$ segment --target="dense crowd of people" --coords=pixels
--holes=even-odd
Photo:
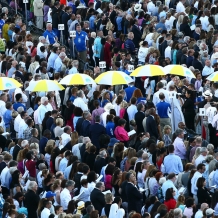
[[[209,81],[207,77],[218,70],[218,1],[198,0],[163,1],[147,0],[134,1],[114,0],[84,0],[54,1],[31,0],[25,4],[21,1],[10,0],[7,7],[2,7],[0,17],[0,67],[1,77],[13,78],[23,85],[19,88],[0,91],[0,218],[125,218],[203,218],[218,217],[218,83]],[[46,80],[53,80],[58,82],[68,74],[83,73],[95,78],[105,71],[122,71],[130,75],[130,65],[136,68],[147,64],[165,67],[170,64],[181,65],[190,69],[197,78],[192,78],[173,75],[144,77],[136,77],[132,83],[124,85],[69,85],[63,91],[32,92],[25,90],[33,81]],[[44,32],[38,39],[26,29],[33,23]],[[15,16],[11,16],[11,8],[19,11]],[[107,64],[103,70],[98,64],[103,61]],[[23,23],[22,17],[27,15],[28,24]],[[60,30],[58,24],[64,24],[64,29]],[[205,114],[199,112],[204,108]]]

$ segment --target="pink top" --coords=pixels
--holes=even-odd
[[[114,133],[117,140],[122,141],[120,142],[125,142],[129,140],[129,137],[127,131],[123,128],[125,127],[117,126],[115,129]]]
[[[111,186],[112,176],[110,175],[106,175],[105,178],[105,189],[107,189],[108,191],[108,189],[112,190],[112,184]]]
[[[120,118],[122,119],[124,116],[125,112],[125,108],[121,108],[123,109],[120,109]]]

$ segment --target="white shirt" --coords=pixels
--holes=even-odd
[[[63,210],[67,210],[69,201],[71,201],[71,197],[70,192],[67,188],[64,188],[60,195],[60,204],[63,208]]]
[[[48,208],[44,208],[41,213],[41,218],[48,218],[51,213],[49,209]]]
[[[209,67],[205,65],[202,71],[202,76],[208,76],[214,72],[214,68],[213,67]]]
[[[202,218],[203,216],[203,212],[200,210],[198,210],[195,215],[195,218]]]
[[[64,132],[61,136],[62,142],[63,147],[64,146],[71,140],[71,136],[69,134],[65,133]]]
[[[78,97],[74,100],[73,104],[77,107],[80,107],[83,111],[87,111],[88,110],[88,106],[87,105],[82,98]]]
[[[149,33],[146,37],[144,41],[147,41],[149,46],[150,45],[151,45],[153,41],[152,39],[153,33]],[[142,48],[143,48],[143,47],[142,46]]]
[[[79,151],[80,147],[84,144],[83,143],[79,143],[75,145],[72,147],[72,153],[76,156],[77,156],[79,161],[81,161],[80,149]]]
[[[22,119],[19,113],[18,115],[15,119],[14,124],[14,128],[17,133],[19,130],[19,124]]]
[[[3,116],[6,111],[7,110],[5,106],[6,104],[4,101],[0,100],[0,116]]]
[[[207,31],[207,28],[209,24],[208,17],[209,16],[203,16],[205,17],[200,17],[200,20],[202,25],[202,29],[205,31]]]
[[[166,88],[167,91],[169,91],[169,87],[172,85],[174,85],[174,82],[172,80],[168,82]],[[165,95],[165,97],[166,97],[166,96]]]
[[[151,1],[147,4],[147,8],[148,12],[150,12],[153,16],[156,15],[157,10],[154,3]]]
[[[156,92],[154,93],[153,98],[153,102],[155,106],[160,102],[159,95],[161,93],[163,93],[165,96],[165,102],[170,103],[169,94],[170,93],[166,90],[162,88],[163,89],[160,89]]]
[[[40,48],[42,46],[43,46],[45,45],[41,42],[39,42],[37,46],[37,55],[39,55],[41,53]]]
[[[7,166],[2,170],[1,175],[1,186],[6,187],[7,187],[6,182],[6,175],[9,170],[9,168]]]
[[[145,62],[145,59],[148,53],[148,48],[146,47],[140,47],[138,54],[138,61],[143,62]]]
[[[199,1],[196,1],[194,5],[194,6],[197,10],[198,8]]]
[[[169,45],[165,50],[165,58],[169,58],[171,61],[171,47]]]
[[[22,94],[23,103],[26,103],[28,99],[26,95],[26,94],[23,93],[21,89],[22,88],[16,88],[14,92],[14,99],[17,99],[15,98],[16,94],[20,93],[21,94]]]
[[[48,111],[46,106],[45,106],[41,104],[38,108],[38,123],[41,124],[42,124],[42,122],[45,116],[45,113]]]
[[[87,187],[90,193],[91,193],[93,189],[94,189],[96,185],[95,182],[91,182],[90,184],[89,182]]]
[[[88,189],[89,188],[86,188],[82,186],[81,185],[80,194],[83,190],[85,192],[80,196],[79,200],[80,198],[80,201],[84,201],[85,202],[90,201],[90,193]]]
[[[178,13],[185,12],[185,8],[182,2],[180,1],[176,6],[176,12]]]
[[[127,110],[128,115],[129,119],[129,121],[136,119],[135,118],[135,114],[138,112],[137,109],[136,105],[130,105]]]
[[[203,162],[204,160],[205,162],[205,158],[208,156],[199,155],[197,159],[195,161],[195,165],[197,168],[198,164],[199,164]]]
[[[22,118],[19,124],[18,133],[18,138],[19,138],[23,139],[24,137],[23,132],[24,134],[24,132],[28,126]]]
[[[60,162],[59,167],[59,171],[62,171],[64,174],[64,172],[67,167],[68,161],[66,157],[64,157]]]
[[[43,178],[42,176],[41,178],[42,172],[43,171],[39,171],[39,173],[37,175],[37,181],[39,188],[43,188],[42,184]]]
[[[216,107],[210,107],[206,109],[206,115],[208,118],[208,123],[212,124],[213,118],[217,113],[217,111]]]
[[[198,189],[196,185],[197,183],[198,178],[202,177],[202,174],[200,172],[196,171],[192,179],[191,180],[191,191],[193,195],[197,195],[197,191]]]

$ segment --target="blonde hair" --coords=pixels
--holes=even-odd
[[[39,144],[37,143],[31,143],[29,147],[30,147],[30,150],[34,149],[38,150],[39,148]]]
[[[53,140],[48,140],[47,145],[46,143],[45,151],[46,153],[51,154],[53,149],[55,146],[55,141]]]
[[[128,103],[127,102],[123,100],[120,105],[120,108],[127,108],[128,107]]]
[[[63,126],[63,119],[61,118],[57,118],[55,122],[56,122],[56,125],[60,125]]]
[[[157,148],[160,148],[158,149],[163,148],[165,143],[163,141],[159,141],[157,145]]]
[[[165,125],[163,129],[163,133],[166,134],[166,132],[169,128],[170,129],[172,128],[168,125]]]

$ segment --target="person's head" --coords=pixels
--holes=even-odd
[[[72,191],[74,188],[75,182],[72,180],[68,180],[65,185],[66,188],[70,191]]]
[[[129,173],[126,174],[126,179],[127,181],[132,183],[135,184],[136,180],[136,178],[134,174],[129,172]]]
[[[29,147],[29,143],[28,140],[22,140],[21,145],[22,148],[25,149],[23,148],[28,148]]]
[[[167,178],[169,179],[167,180],[170,180],[174,182],[175,182],[176,178],[176,177],[175,173],[170,173]]]
[[[104,198],[105,198],[106,205],[107,204],[111,204],[113,201],[113,195],[111,193],[107,193]]]
[[[178,208],[174,209],[173,213],[174,211],[174,218],[182,218],[183,216],[183,212],[181,208]]]
[[[118,124],[120,126],[125,127],[126,123],[126,120],[124,119],[119,119]]]
[[[181,129],[177,129],[175,132],[176,136],[182,139],[184,138],[184,131]]]
[[[200,151],[202,156],[207,156],[208,151],[206,147],[201,147],[201,150]]]
[[[206,181],[204,177],[199,177],[201,178],[198,178],[197,182],[197,186],[198,188],[202,188],[206,186]]]
[[[58,215],[62,213],[63,213],[63,207],[59,205],[57,206],[55,206],[55,214]]]
[[[35,192],[37,191],[38,187],[37,183],[34,181],[30,181],[28,186],[28,190],[31,190]]]
[[[193,207],[194,205],[194,199],[190,197],[186,200],[186,202],[185,203],[187,208]]]
[[[99,182],[95,184],[97,185],[95,187],[101,191],[104,191],[105,190],[105,186],[103,182]]]
[[[47,138],[48,139],[52,138],[51,137],[51,131],[47,129],[46,129],[43,134],[43,136]]]
[[[205,164],[201,163],[199,165],[198,163],[197,170],[197,171],[201,173],[202,175],[204,173],[206,168],[205,169]]]
[[[66,126],[65,128],[64,126],[64,133],[65,133],[70,135],[72,132],[72,128],[70,126]]]
[[[23,94],[19,93],[15,95],[16,101],[17,102],[23,102],[22,95]]]
[[[41,104],[45,106],[48,104],[48,98],[46,97],[41,97]]]

